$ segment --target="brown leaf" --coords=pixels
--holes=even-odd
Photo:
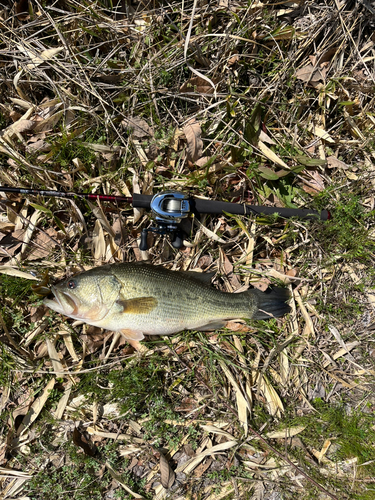
[[[184,446],[184,452],[191,458],[196,455],[196,454],[192,447],[189,443],[186,443]]]
[[[19,112],[12,110],[9,115],[9,116],[14,124],[16,122],[21,118],[22,115]]]
[[[221,266],[227,278],[232,289],[235,290],[239,289],[241,286],[241,284],[238,277],[233,273],[233,266],[226,255],[223,251],[220,251],[220,254],[222,262],[222,266]]]
[[[147,122],[140,118],[137,117],[133,118],[128,118],[124,119],[121,123],[125,129],[129,131],[133,137],[137,139],[141,139],[147,137],[153,137],[154,135],[153,129],[149,126]]]
[[[14,231],[15,227],[15,224],[10,222],[0,222],[0,232],[5,234],[10,232]]]
[[[75,427],[73,433],[73,443],[78,447],[82,448],[84,452],[87,456],[93,457],[96,455],[97,449],[97,448],[94,443],[90,440],[86,439],[86,438],[80,431],[77,427]]]
[[[270,284],[271,283],[269,279],[265,277],[261,277],[257,282],[252,282],[253,287],[264,292],[268,287]]]
[[[87,333],[80,335],[80,339],[86,345],[87,354],[90,354],[94,352],[98,349],[102,347],[107,336],[108,338],[111,334],[108,333],[108,331],[93,326],[89,326],[86,330]],[[120,340],[122,337],[120,335]]]
[[[52,130],[57,124],[62,116],[63,116],[64,112],[63,110],[60,110],[53,115],[48,117],[48,118],[38,122],[36,126],[35,127],[35,133],[40,133]]]
[[[293,268],[291,269],[286,271],[285,274],[288,276],[292,277],[296,277],[298,272],[298,268]]]
[[[52,227],[43,232],[39,231],[33,240],[33,244],[32,249],[28,257],[29,260],[35,260],[47,257],[50,253],[52,249],[56,247],[57,245],[54,239],[56,239],[57,233]]]
[[[204,156],[206,157],[199,158],[195,163],[197,166],[202,167],[210,160],[210,157]]]
[[[211,94],[214,92],[214,88],[203,78],[198,76],[195,76],[183,83],[179,90],[181,94],[182,93],[193,93],[195,92],[203,94]],[[219,78],[211,78],[211,80],[215,85],[219,82]]]
[[[308,179],[303,178],[304,185],[302,187],[304,191],[312,195],[315,195],[324,190],[324,181],[323,179],[318,172],[314,171],[309,173],[311,177]]]
[[[28,0],[20,0],[16,2],[15,3],[15,11],[16,15],[19,20],[27,20],[29,17],[29,5]]]
[[[233,332],[235,332],[248,333],[249,331],[253,331],[255,330],[242,322],[234,321],[231,320],[226,323],[225,327]]]
[[[171,488],[175,480],[175,474],[164,455],[160,452],[160,467],[161,483],[164,488],[167,489]]]
[[[203,255],[203,256],[199,258],[198,262],[196,267],[204,270],[205,269],[211,265],[213,261],[213,259],[211,255]]]
[[[228,66],[231,66],[235,64],[239,61],[240,58],[238,54],[236,54],[232,56],[228,59],[227,64],[228,62]]]
[[[320,54],[316,59],[319,65],[321,65],[325,63],[329,63],[332,59],[332,58],[335,54],[338,48],[339,47],[333,47],[329,49]]]
[[[7,130],[10,132],[17,133],[22,133],[31,130],[35,127],[36,123],[34,120],[29,120],[21,119],[11,125],[10,126]]]
[[[31,153],[40,152],[49,152],[52,148],[51,144],[49,144],[44,141],[40,139],[36,141],[29,141],[26,147],[27,152]]]
[[[212,458],[208,458],[206,462],[204,463],[202,463],[195,469],[194,474],[195,477],[200,478],[212,464],[213,460]]]
[[[199,159],[202,155],[203,147],[203,142],[201,138],[201,129],[200,124],[193,118],[187,122],[183,129],[187,142],[187,147],[186,152],[188,161],[194,162]]]
[[[329,156],[331,157],[327,157],[327,163],[328,168],[338,168],[347,169],[350,167],[342,161],[333,156]]]
[[[15,253],[19,248],[22,244],[22,238],[25,232],[22,228],[13,232],[14,233],[9,233],[1,239],[1,246],[0,251],[1,251],[0,255],[2,254],[11,257],[13,257]]]
[[[324,81],[326,76],[326,69],[315,68],[312,64],[310,64],[306,66],[297,70],[295,74],[296,78],[301,80],[305,82],[316,83],[320,81]]]

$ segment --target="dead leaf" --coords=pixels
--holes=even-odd
[[[38,122],[34,129],[35,133],[39,133],[48,131],[53,130],[53,129],[56,125],[62,116],[64,112],[65,111],[61,110],[59,111],[53,115],[42,121]]]
[[[22,21],[28,19],[29,17],[29,5],[28,0],[18,0],[20,1],[15,2],[15,12],[18,19]]]
[[[92,253],[94,257],[95,261],[104,260],[106,253],[106,249],[107,247],[104,233],[102,225],[98,219],[97,219],[94,227],[92,239]]]
[[[198,262],[196,267],[204,270],[210,266],[212,264],[213,260],[212,256],[210,255],[203,255],[203,256],[199,258]]]
[[[33,239],[33,246],[31,251],[28,256],[28,260],[35,260],[43,258],[46,258],[57,245],[58,244],[54,241],[57,237],[57,233],[54,228],[50,228],[45,231],[38,231],[36,238]]]
[[[0,250],[1,254],[6,255],[4,256],[12,257],[22,244],[22,238],[24,237],[25,231],[24,229],[16,229],[13,233],[9,233],[5,236],[1,238],[1,245]]]
[[[328,168],[339,168],[346,169],[350,167],[342,161],[333,156],[329,156],[331,157],[327,157],[327,164]]]
[[[201,129],[200,125],[195,118],[191,118],[186,124],[183,129],[187,142],[187,147],[186,151],[187,155],[187,159],[193,163],[197,160],[202,156],[203,146],[203,142],[201,138]]]
[[[259,140],[260,140],[265,143],[271,144],[272,145],[276,145],[276,142],[271,138],[261,129],[260,128],[259,136]]]
[[[256,288],[264,292],[267,289],[271,282],[268,278],[264,277],[261,277],[258,281],[250,283],[255,287],[253,288]]]
[[[17,430],[17,436],[21,436],[32,424],[37,418],[39,414],[43,408],[55,384],[55,380],[54,378],[49,381],[41,392],[39,397],[35,399],[28,412],[23,419],[21,424]]]
[[[114,470],[108,462],[107,461],[105,465],[113,479],[117,482],[133,497],[137,499],[144,499],[144,497],[131,490],[123,481],[121,475]]]
[[[161,483],[164,488],[167,489],[171,488],[174,483],[175,479],[175,474],[164,455],[160,452],[160,469]]]
[[[75,427],[73,433],[73,443],[78,447],[82,448],[84,452],[87,456],[93,457],[95,456],[97,452],[97,448],[94,443],[90,440],[87,439],[80,431],[77,427]]]
[[[212,458],[208,458],[205,463],[201,463],[195,470],[194,473],[194,477],[198,478],[202,477],[202,476],[211,465],[213,461],[213,459]]]
[[[309,132],[310,131],[316,136],[322,139],[327,142],[334,143],[335,141],[326,130],[318,126],[313,125],[315,124],[310,124],[310,126],[308,128]]]
[[[296,427],[292,427],[286,428],[280,431],[274,431],[264,434],[264,438],[265,437],[269,439],[288,439],[302,432],[306,427],[307,426],[294,426]]]
[[[32,63],[30,63],[26,66],[30,69],[32,69],[38,66],[44,62],[50,59],[55,55],[62,51],[64,47],[57,47],[53,48],[47,49],[39,53],[39,55],[33,54],[30,52],[27,54],[31,57]]]
[[[327,71],[326,68],[322,68],[322,69],[314,67],[312,64],[306,66],[297,70],[295,74],[295,77],[300,80],[308,83],[315,84],[321,81],[325,81]]]
[[[5,131],[6,135],[10,135],[13,133],[22,133],[31,130],[35,127],[36,123],[34,120],[22,119],[21,119],[9,126]]]
[[[30,153],[34,153],[39,152],[37,153],[45,152],[49,152],[52,148],[51,144],[47,143],[41,139],[40,139],[36,141],[29,141],[26,147],[26,151]]]
[[[252,332],[255,330],[249,326],[244,322],[231,321],[233,320],[226,322],[225,328],[226,328],[233,332],[237,332],[244,333]]]
[[[182,84],[183,85],[179,88],[180,93],[193,93],[195,92],[203,94],[213,94],[214,88],[203,78],[199,76],[191,78]],[[216,85],[220,80],[218,77],[210,79]]]
[[[153,137],[154,135],[153,129],[149,126],[147,122],[140,118],[137,117],[133,118],[128,118],[124,119],[121,123],[123,127],[129,131],[133,137],[137,139],[141,139],[147,137]]]
[[[89,326],[86,330],[87,333],[80,335],[80,340],[84,343],[86,350],[87,354],[92,354],[98,349],[102,347],[106,337],[112,335],[107,333],[109,332],[94,326]],[[120,336],[119,340],[122,341],[122,336]]]
[[[240,282],[238,277],[233,272],[233,266],[224,252],[220,247],[221,266],[220,266],[224,273],[229,283],[232,290],[236,290],[240,288],[241,286],[241,282]]]
[[[287,170],[290,170],[289,166],[280,158],[269,148],[260,140],[259,139],[258,146],[259,150],[271,161],[274,163]]]
[[[339,48],[335,46],[325,51],[319,55],[317,56],[310,56],[310,59],[313,64],[319,63],[317,64],[321,65],[324,63],[330,62],[332,58],[335,54],[338,49]],[[314,59],[311,58],[313,57]]]
[[[228,66],[230,66],[234,65],[238,62],[240,58],[238,54],[236,54],[232,56],[228,59]]]
[[[321,176],[318,172],[314,171],[315,172],[309,172],[309,179],[303,178],[304,185],[302,187],[304,191],[310,194],[315,195],[324,190],[325,187],[323,178]]]
[[[181,464],[177,467],[176,472],[183,472],[188,475],[191,472],[203,461],[205,457],[209,456],[213,456],[218,453],[220,453],[236,446],[238,442],[236,440],[232,440],[213,446],[211,446],[204,451],[198,454],[186,462]]]
[[[263,395],[265,399],[266,408],[269,413],[274,416],[280,416],[284,411],[284,407],[282,402],[278,394],[272,385],[267,377],[264,375],[258,380],[258,386],[259,390]]]
[[[202,157],[198,159],[195,163],[196,165],[200,167],[205,167],[203,166],[207,164],[206,163],[210,160],[210,157],[204,156],[206,157]]]
[[[185,453],[191,458],[195,456],[196,454],[192,447],[190,443],[186,443],[183,448]]]
[[[10,222],[0,222],[0,232],[5,234],[10,232],[14,231],[15,227],[15,224]]]

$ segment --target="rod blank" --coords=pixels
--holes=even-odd
[[[190,205],[191,211],[196,214],[222,214],[227,213],[235,215],[265,215],[278,214],[282,217],[288,218],[295,217],[307,220],[327,220],[331,218],[330,212],[326,210],[319,211],[307,209],[297,209],[278,207],[271,207],[241,204],[219,201],[206,200],[190,197],[188,200]],[[99,194],[92,194],[65,192],[56,191],[7,187],[0,186],[0,192],[6,192],[27,195],[37,195],[45,197],[71,198],[80,198],[92,200],[109,201],[116,203],[121,203],[131,204],[136,208],[142,208],[149,209],[153,196],[133,193],[133,197],[115,196]]]

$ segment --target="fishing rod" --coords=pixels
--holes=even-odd
[[[169,234],[173,247],[180,248],[183,244],[183,236],[178,224],[191,213],[197,215],[206,214],[257,215],[268,215],[277,214],[281,217],[286,218],[296,217],[306,220],[327,220],[332,217],[328,210],[319,211],[307,209],[298,209],[279,207],[273,207],[209,200],[193,197],[177,191],[168,191],[153,195],[145,195],[134,193],[132,197],[66,192],[57,191],[8,187],[0,186],[0,192],[27,195],[37,195],[45,197],[52,197],[73,199],[78,198],[92,200],[107,201],[122,204],[130,204],[135,208],[150,209],[157,226],[142,230],[141,237],[140,250],[148,250],[147,237],[148,232],[155,232],[162,235]]]

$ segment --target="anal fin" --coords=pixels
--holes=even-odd
[[[217,320],[215,320],[201,327],[197,328],[197,330],[204,331],[212,331],[217,330],[222,328],[226,325],[227,321]]]
[[[144,336],[142,332],[135,332],[131,330],[123,329],[124,330],[119,330],[118,333],[121,334],[134,349],[141,354],[147,353],[149,349],[144,345],[139,342],[144,339]]]
[[[140,341],[144,339],[144,334],[140,331],[134,331],[127,329],[122,329],[120,330],[117,331],[128,341],[131,340],[137,341]]]

